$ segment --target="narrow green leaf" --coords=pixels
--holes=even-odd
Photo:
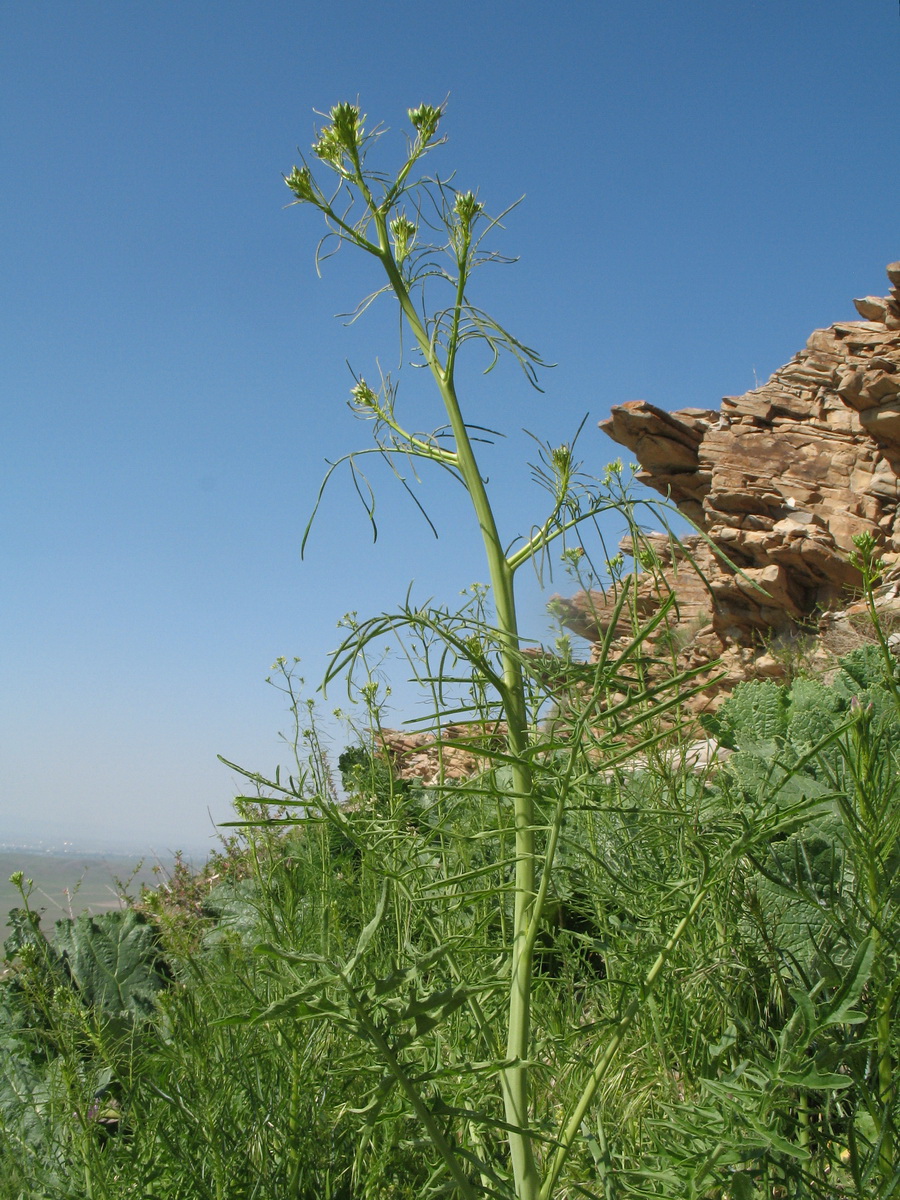
[[[846,1015],[858,1001],[871,974],[875,953],[875,943],[872,937],[868,936],[860,943],[851,965],[840,987],[831,1000],[827,1009],[819,1012],[817,1016],[819,1027],[823,1028],[828,1025],[843,1023]]]
[[[354,953],[343,969],[343,974],[348,977],[359,962],[383,920],[387,904],[388,892],[388,885],[387,880],[383,886],[374,916],[361,932]]]
[[[829,1072],[820,1072],[812,1061],[807,1069],[795,1071],[778,1071],[777,1081],[789,1086],[817,1090],[833,1090],[842,1089],[850,1086],[853,1081],[848,1075]]]

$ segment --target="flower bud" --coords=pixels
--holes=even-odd
[[[352,402],[356,408],[370,411],[377,408],[377,396],[363,378],[361,378],[351,390]]]
[[[442,114],[442,109],[423,104],[417,108],[408,110],[408,115],[411,123],[416,130],[420,140],[423,145],[427,144],[435,134]]]
[[[349,151],[356,150],[362,143],[364,135],[364,129],[362,123],[365,119],[358,106],[347,103],[341,103],[331,109],[330,116],[332,121],[331,132],[342,147]]]
[[[553,468],[558,475],[562,476],[570,474],[572,467],[572,454],[571,447],[565,444],[558,447],[551,449],[550,455]]]
[[[294,194],[299,202],[310,202],[314,200],[314,194],[311,173],[308,167],[299,168],[295,166],[289,176],[284,177],[285,182]]]
[[[461,226],[468,229],[477,216],[483,211],[483,206],[471,191],[470,191],[457,194],[454,206],[454,211]]]
[[[400,215],[390,222],[390,230],[393,238],[395,258],[399,264],[408,254],[414,241],[417,231],[417,225],[404,215]]]

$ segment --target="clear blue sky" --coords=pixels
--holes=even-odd
[[[399,130],[410,105],[448,100],[445,147],[435,165],[498,209],[525,193],[500,247],[522,261],[485,280],[482,298],[515,333],[557,364],[536,394],[510,368],[471,385],[470,417],[512,434],[487,467],[509,537],[542,515],[526,473],[524,427],[559,443],[590,413],[582,454],[598,471],[619,452],[594,427],[614,403],[641,397],[664,407],[709,406],[753,386],[800,348],[811,328],[852,316],[851,296],[885,291],[884,263],[900,257],[898,112],[894,97],[900,25],[896,0],[659,0],[418,4],[131,0],[18,0],[0,13],[2,356],[0,841],[36,837],[162,846],[201,845],[227,810],[234,783],[216,753],[267,772],[284,756],[277,734],[289,724],[281,697],[263,682],[276,655],[298,656],[315,684],[345,610],[371,615],[413,594],[447,600],[485,572],[459,499],[434,478],[423,489],[442,535],[436,544],[388,477],[378,479],[382,521],[377,545],[346,489],[331,493],[302,564],[299,542],[326,460],[364,442],[366,432],[344,408],[350,373],[396,362],[395,324],[386,309],[349,330],[333,319],[372,288],[371,264],[341,254],[317,280],[311,259],[318,232],[312,214],[292,207],[281,179],[313,138],[313,111],[356,96],[369,116]],[[431,396],[414,379],[403,394],[417,428],[433,424]],[[525,599],[527,632],[544,634],[543,599],[530,587]]]

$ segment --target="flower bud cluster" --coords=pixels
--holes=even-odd
[[[564,444],[560,446],[551,449],[550,454],[552,466],[558,477],[565,478],[569,476],[572,470],[573,461],[571,446]]]
[[[474,193],[470,191],[457,194],[454,205],[454,213],[461,228],[468,231],[474,221],[483,211],[484,206],[478,201]]]
[[[353,402],[355,407],[362,408],[378,408],[378,398],[367,383],[365,379],[360,378],[359,383],[354,384],[353,388],[350,388],[350,396],[353,396]]]
[[[364,124],[365,116],[361,114],[359,107],[348,103],[341,103],[330,110],[331,125],[321,130],[318,140],[312,147],[316,156],[342,173],[347,174],[345,162],[348,157],[352,162],[356,162],[364,140]]]
[[[875,585],[882,577],[886,568],[886,562],[877,555],[877,542],[869,530],[851,537],[856,550],[850,555],[850,563],[859,570],[869,584]]]
[[[442,113],[442,108],[422,104],[417,108],[408,110],[408,116],[419,137],[420,143],[424,146],[435,136]]]
[[[308,167],[299,168],[295,166],[290,175],[285,177],[285,183],[294,194],[298,202],[312,202],[316,199],[311,173]]]
[[[390,222],[390,229],[393,240],[395,259],[399,265],[408,255],[414,243],[418,226],[404,215],[399,215]]]

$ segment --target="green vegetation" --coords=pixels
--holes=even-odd
[[[0,985],[3,1061],[0,1195],[7,1197],[364,1197],[467,1194],[448,1180],[446,1153],[456,1154],[469,1195],[516,1196],[504,1148],[506,1125],[497,1092],[507,982],[500,954],[515,920],[509,773],[503,764],[460,784],[395,785],[381,760],[359,749],[344,760],[349,799],[339,801],[316,750],[293,780],[280,783],[286,803],[277,813],[240,801],[244,831],[204,879],[191,876],[132,910],[62,921],[48,940],[28,915],[27,882],[6,948],[10,969]],[[549,1176],[565,1124],[579,1123],[551,1194],[561,1196],[895,1196],[897,869],[900,829],[900,723],[877,646],[848,656],[833,683],[744,684],[718,713],[717,733],[734,751],[721,768],[697,775],[654,753],[643,770],[582,768],[557,834],[551,770],[541,771],[543,823],[537,833],[539,887],[553,835],[558,845],[535,948],[532,1000],[534,1157]],[[584,1075],[595,1084],[585,1105]]]
[[[406,157],[393,175],[367,164],[377,140],[355,106],[338,105],[315,143],[314,156],[337,177],[327,190],[304,164],[286,179],[298,202],[324,215],[329,235],[364,251],[379,267],[442,409],[434,433],[408,433],[396,410],[397,382],[384,376],[377,391],[357,377],[351,405],[375,430],[375,446],[345,459],[371,516],[375,495],[361,473],[360,453],[385,457],[410,491],[423,461],[451,474],[470,499],[492,586],[469,588],[458,611],[410,602],[367,622],[349,618],[327,680],[344,679],[357,706],[357,741],[339,759],[339,791],[288,662],[276,664],[295,722],[295,771],[269,780],[246,770],[250,795],[237,798],[237,833],[199,877],[184,868],[129,911],[59,922],[52,937],[40,931],[22,875],[0,994],[4,1080],[0,1087],[0,1199],[139,1197],[143,1200],[436,1197],[542,1200],[640,1197],[891,1197],[900,1194],[896,1157],[897,871],[900,848],[900,698],[894,661],[872,610],[876,642],[844,658],[835,679],[741,686],[710,726],[730,757],[700,773],[684,765],[680,702],[701,685],[653,658],[650,647],[675,602],[663,594],[656,615],[641,618],[620,560],[607,562],[611,630],[591,664],[530,653],[517,628],[516,572],[560,558],[582,586],[600,586],[587,544],[600,512],[620,513],[643,571],[656,566],[617,464],[599,481],[583,474],[571,446],[540,445],[534,476],[550,492],[549,512],[523,544],[501,538],[474,449],[487,432],[466,421],[457,391],[456,358],[467,345],[514,357],[533,383],[539,358],[469,299],[472,270],[494,259],[484,241],[496,225],[473,194],[413,176],[438,144],[439,108],[413,109]],[[435,751],[435,776],[427,786],[396,778],[379,746],[382,686],[372,666],[386,637],[398,640],[432,710],[420,727],[439,735],[450,724],[471,768],[460,779]],[[870,596],[881,569],[872,540],[859,539],[857,558]]]

